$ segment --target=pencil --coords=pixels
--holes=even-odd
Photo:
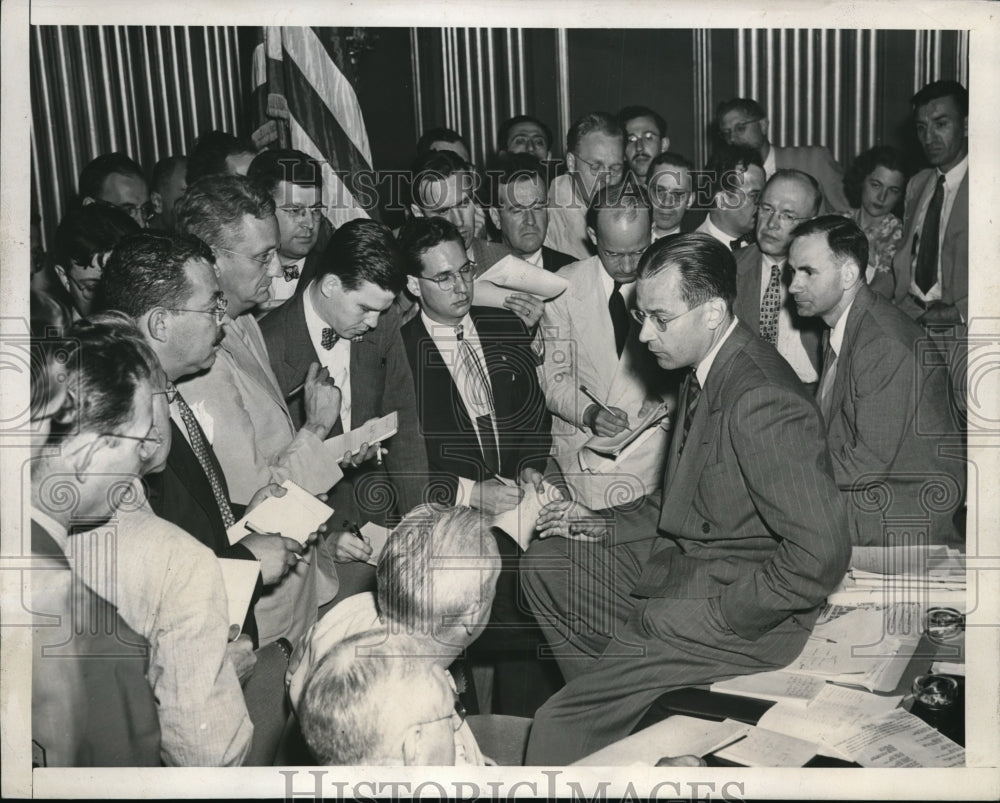
[[[613,416],[618,418],[618,414],[616,413],[604,403],[591,391],[585,386],[581,384],[578,389],[600,407]]]

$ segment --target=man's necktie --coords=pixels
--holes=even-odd
[[[190,444],[205,474],[208,479],[225,526],[227,529],[233,525],[235,521],[229,502],[223,489],[222,480],[217,471],[215,463],[210,459],[208,452],[209,448],[202,430],[190,408],[186,403],[182,396],[178,393],[175,401],[182,420],[188,433]]]
[[[299,278],[300,274],[300,270],[298,264],[295,264],[283,267],[283,277],[286,282],[290,282]]]
[[[701,395],[701,387],[694,370],[692,369],[689,375],[687,384],[685,388],[685,411],[678,454],[682,454],[686,441]]]
[[[926,294],[937,282],[937,270],[941,213],[943,205],[945,180],[943,175],[939,175],[934,193],[929,204],[925,215],[918,245],[917,260],[915,270],[915,282],[922,293]]]
[[[761,302],[760,315],[760,335],[763,339],[772,344],[776,344],[778,333],[778,319],[781,303],[781,283],[782,265],[772,265],[770,278]]]
[[[737,238],[730,241],[730,250],[735,251],[744,245],[748,244],[751,238],[749,233],[746,233]]]
[[[624,299],[620,291],[621,283],[614,282],[613,290],[609,298],[608,307],[614,331],[617,353],[620,359],[624,349],[630,327],[631,319]]]
[[[480,439],[484,462],[489,470],[495,474],[499,474],[500,466],[499,450],[494,429],[494,417],[495,413],[494,400],[487,370],[475,350],[465,338],[463,325],[459,324],[455,329],[455,334],[458,344],[458,353],[465,398],[470,407],[469,413],[475,420]]]
[[[330,350],[335,345],[339,338],[335,331],[332,327],[323,327],[321,334],[321,345],[323,349]]]
[[[835,382],[838,357],[830,342],[830,333],[827,331],[823,360],[823,371],[818,392],[820,408],[825,422],[829,424],[831,411],[832,391]]]

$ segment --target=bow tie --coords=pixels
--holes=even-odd
[[[734,251],[746,244],[749,244],[751,241],[751,235],[748,233],[730,241],[730,247],[732,251]]]
[[[332,327],[324,327],[321,334],[321,345],[323,349],[330,350],[335,345],[339,338],[335,331]]]
[[[299,266],[297,265],[290,265],[283,268],[283,274],[285,282],[290,282],[299,278],[300,274]]]

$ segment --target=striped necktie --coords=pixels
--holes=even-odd
[[[210,484],[226,529],[232,526],[235,522],[235,518],[223,487],[223,483],[214,463],[210,458],[208,452],[209,447],[205,439],[204,434],[191,409],[178,392],[175,401],[182,420],[188,433],[190,444]]]

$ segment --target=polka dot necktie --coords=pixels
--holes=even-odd
[[[772,265],[770,278],[761,302],[760,315],[760,335],[763,339],[772,344],[776,344],[778,333],[778,319],[781,303],[781,292],[780,288],[783,265]]]

